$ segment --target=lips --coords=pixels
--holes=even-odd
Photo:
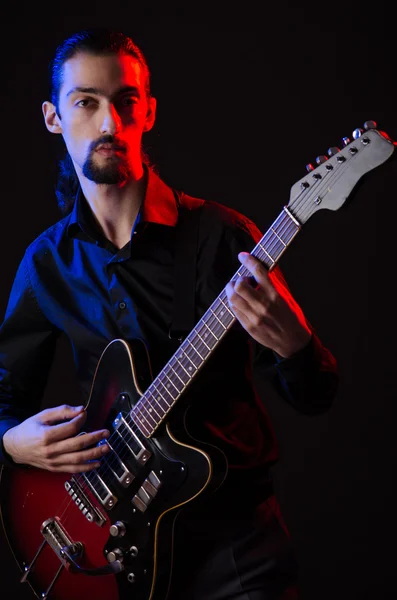
[[[101,151],[108,153],[106,152],[123,152],[124,148],[118,145],[106,143],[107,144],[102,144],[97,147],[96,151],[102,152]]]

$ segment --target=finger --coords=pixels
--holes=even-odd
[[[234,313],[236,308],[247,317],[253,324],[265,319],[266,317],[266,308],[257,291],[252,289],[250,285],[240,279],[234,282],[230,281],[226,287],[226,292],[230,306]]]
[[[83,412],[85,406],[72,406],[66,404],[59,406],[45,409],[38,414],[39,421],[44,424],[50,425],[69,420],[73,418],[77,415]]]
[[[241,252],[238,254],[238,258],[242,265],[248,269],[255,279],[257,283],[263,286],[265,290],[269,292],[275,289],[269,277],[268,269],[255,257],[248,253]]]
[[[102,440],[108,438],[110,433],[107,429],[97,431],[83,434],[56,442],[52,444],[51,455],[55,456],[72,452],[76,452],[95,445]]]
[[[61,423],[56,425],[49,426],[45,433],[45,442],[48,444],[74,437],[80,430],[87,418],[87,413],[84,411],[76,416],[72,419],[66,422]]]
[[[240,311],[244,313],[248,313],[250,309],[247,300],[238,294],[236,290],[236,281],[230,281],[225,288],[228,301],[231,310],[234,314],[237,307]]]
[[[258,324],[259,323],[254,323],[242,312],[236,307],[234,310],[236,317],[244,329],[255,339],[259,341],[258,335],[260,335],[260,343],[265,346],[272,347],[275,339],[275,331],[271,324],[268,324],[262,321]]]
[[[238,286],[237,282],[230,282],[226,287],[226,292],[231,309],[243,326],[249,331],[262,325],[266,325],[268,327],[274,327],[272,319],[267,314],[266,309],[262,302],[258,302],[258,292],[255,290],[250,290],[248,285],[246,297],[241,294],[242,290]],[[250,293],[254,291],[255,301]]]
[[[55,466],[65,464],[78,466],[83,465],[89,462],[94,461],[98,462],[98,460],[108,453],[110,449],[107,444],[103,444],[89,449],[76,452],[72,452],[60,455],[55,457],[49,461],[52,466]]]
[[[63,464],[46,467],[49,470],[53,472],[60,472],[71,473],[73,474],[86,472],[95,469],[99,468],[102,464],[98,461],[94,461],[90,463],[76,464]]]

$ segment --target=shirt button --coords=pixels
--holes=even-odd
[[[126,303],[124,301],[120,301],[122,302],[119,302],[118,307],[122,310],[124,310],[126,307]]]

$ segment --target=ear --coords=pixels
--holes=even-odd
[[[42,105],[42,109],[46,126],[48,130],[52,133],[62,133],[61,121],[57,114],[55,106],[50,101],[45,101]]]
[[[155,98],[154,97],[150,97],[148,104],[148,109],[145,124],[143,130],[146,131],[150,131],[152,128],[155,122],[156,112],[156,107],[157,103]]]

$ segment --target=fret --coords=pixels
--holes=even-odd
[[[208,326],[205,322],[205,321],[202,320],[202,323],[208,331],[211,336],[215,339],[215,343],[219,341],[219,339],[214,333]]]
[[[186,339],[189,343],[190,345],[199,357],[203,363],[204,359],[200,354],[194,345],[189,339],[190,338],[186,338]]]
[[[195,370],[196,373],[202,363],[202,361],[199,355],[195,350],[194,346],[193,346],[188,338],[187,337],[184,343],[184,351],[188,359],[193,366]]]
[[[180,361],[185,360],[187,360],[189,364],[187,366],[187,371],[193,376],[194,374],[197,370],[197,368],[187,354],[182,344],[181,348],[180,346],[180,351],[183,353],[179,355],[179,359]]]
[[[186,384],[189,379],[183,380],[180,376],[178,372],[170,362],[170,367],[175,374],[177,378],[178,378],[182,385],[182,388],[183,390]],[[178,383],[178,387],[179,389],[179,385]],[[186,375],[185,376],[186,378]]]
[[[172,404],[168,403],[166,399],[158,389],[156,386],[156,379],[148,389],[146,393],[150,394],[153,399],[161,410],[164,411],[162,416],[164,416],[171,405]],[[155,389],[155,393],[158,394],[156,398],[151,389],[149,388],[153,386]],[[163,406],[161,403],[162,400],[166,406]]]
[[[155,424],[155,420],[147,413],[145,403],[143,402],[138,402],[134,407],[134,412],[136,420],[145,428],[149,427],[150,428]]]
[[[222,322],[218,317],[214,311],[210,308],[210,309],[212,313],[220,324],[221,324],[224,329],[226,330],[226,328],[224,324]]]
[[[223,305],[228,313],[230,314],[230,316],[234,318],[234,315],[230,308],[220,296],[219,298],[220,300]]]
[[[272,257],[266,250],[260,242],[259,245],[260,247],[266,255],[270,260],[272,264],[275,264],[275,260]]]
[[[286,245],[282,239],[278,234],[272,227],[271,229],[274,234],[282,244],[285,248],[286,246]]]
[[[151,415],[153,412],[156,413],[157,417],[162,418],[161,416],[156,409],[153,403],[149,402],[147,402],[148,407],[147,410]],[[144,403],[146,402],[144,399]],[[154,419],[155,421],[156,423],[156,419]],[[164,412],[163,415],[164,417]]]
[[[197,336],[199,337],[202,343],[208,350],[209,351],[211,351],[211,349],[205,341],[198,331],[196,331]]]
[[[174,380],[169,376],[172,374],[168,375],[164,370],[163,372],[165,376],[168,380],[172,386],[177,392],[177,398],[179,395],[179,393],[183,387],[182,385],[180,389],[175,385]],[[167,385],[167,389],[173,389],[169,387],[168,388],[168,383]]]
[[[177,358],[174,359],[179,363],[177,364],[181,367],[188,377],[188,381],[189,380],[193,377],[192,376],[185,368],[181,360]],[[183,359],[183,354],[182,357]]]
[[[140,411],[140,409],[142,405],[142,403],[137,403],[134,408],[134,412],[136,420],[143,428],[146,432],[146,434],[148,434],[151,427],[149,422],[141,416]]]
[[[164,369],[158,376],[155,381],[157,382],[156,388],[161,396],[166,400],[167,404],[171,407],[174,403],[178,396],[178,392],[165,376]]]
[[[209,354],[211,350],[207,345],[203,343],[198,334],[196,330],[195,333],[195,338],[194,336],[191,342],[193,346],[194,346],[200,357],[203,361],[206,359]]]
[[[221,319],[222,323],[228,327],[235,318],[234,314],[231,310],[229,306],[223,299],[221,296],[218,297],[219,303],[217,310],[221,304],[222,309],[219,313],[219,316],[223,318]],[[245,269],[247,276],[251,274]],[[226,308],[226,314],[225,312],[224,308],[225,310]]]
[[[222,327],[220,321],[213,316],[213,312],[209,309],[202,319],[203,322],[217,339],[218,341],[222,336],[224,332],[224,327]]]
[[[150,404],[146,402],[142,402],[139,404],[140,410],[141,416],[142,416],[150,427],[151,427],[156,424],[156,420],[149,411],[147,405]]]

